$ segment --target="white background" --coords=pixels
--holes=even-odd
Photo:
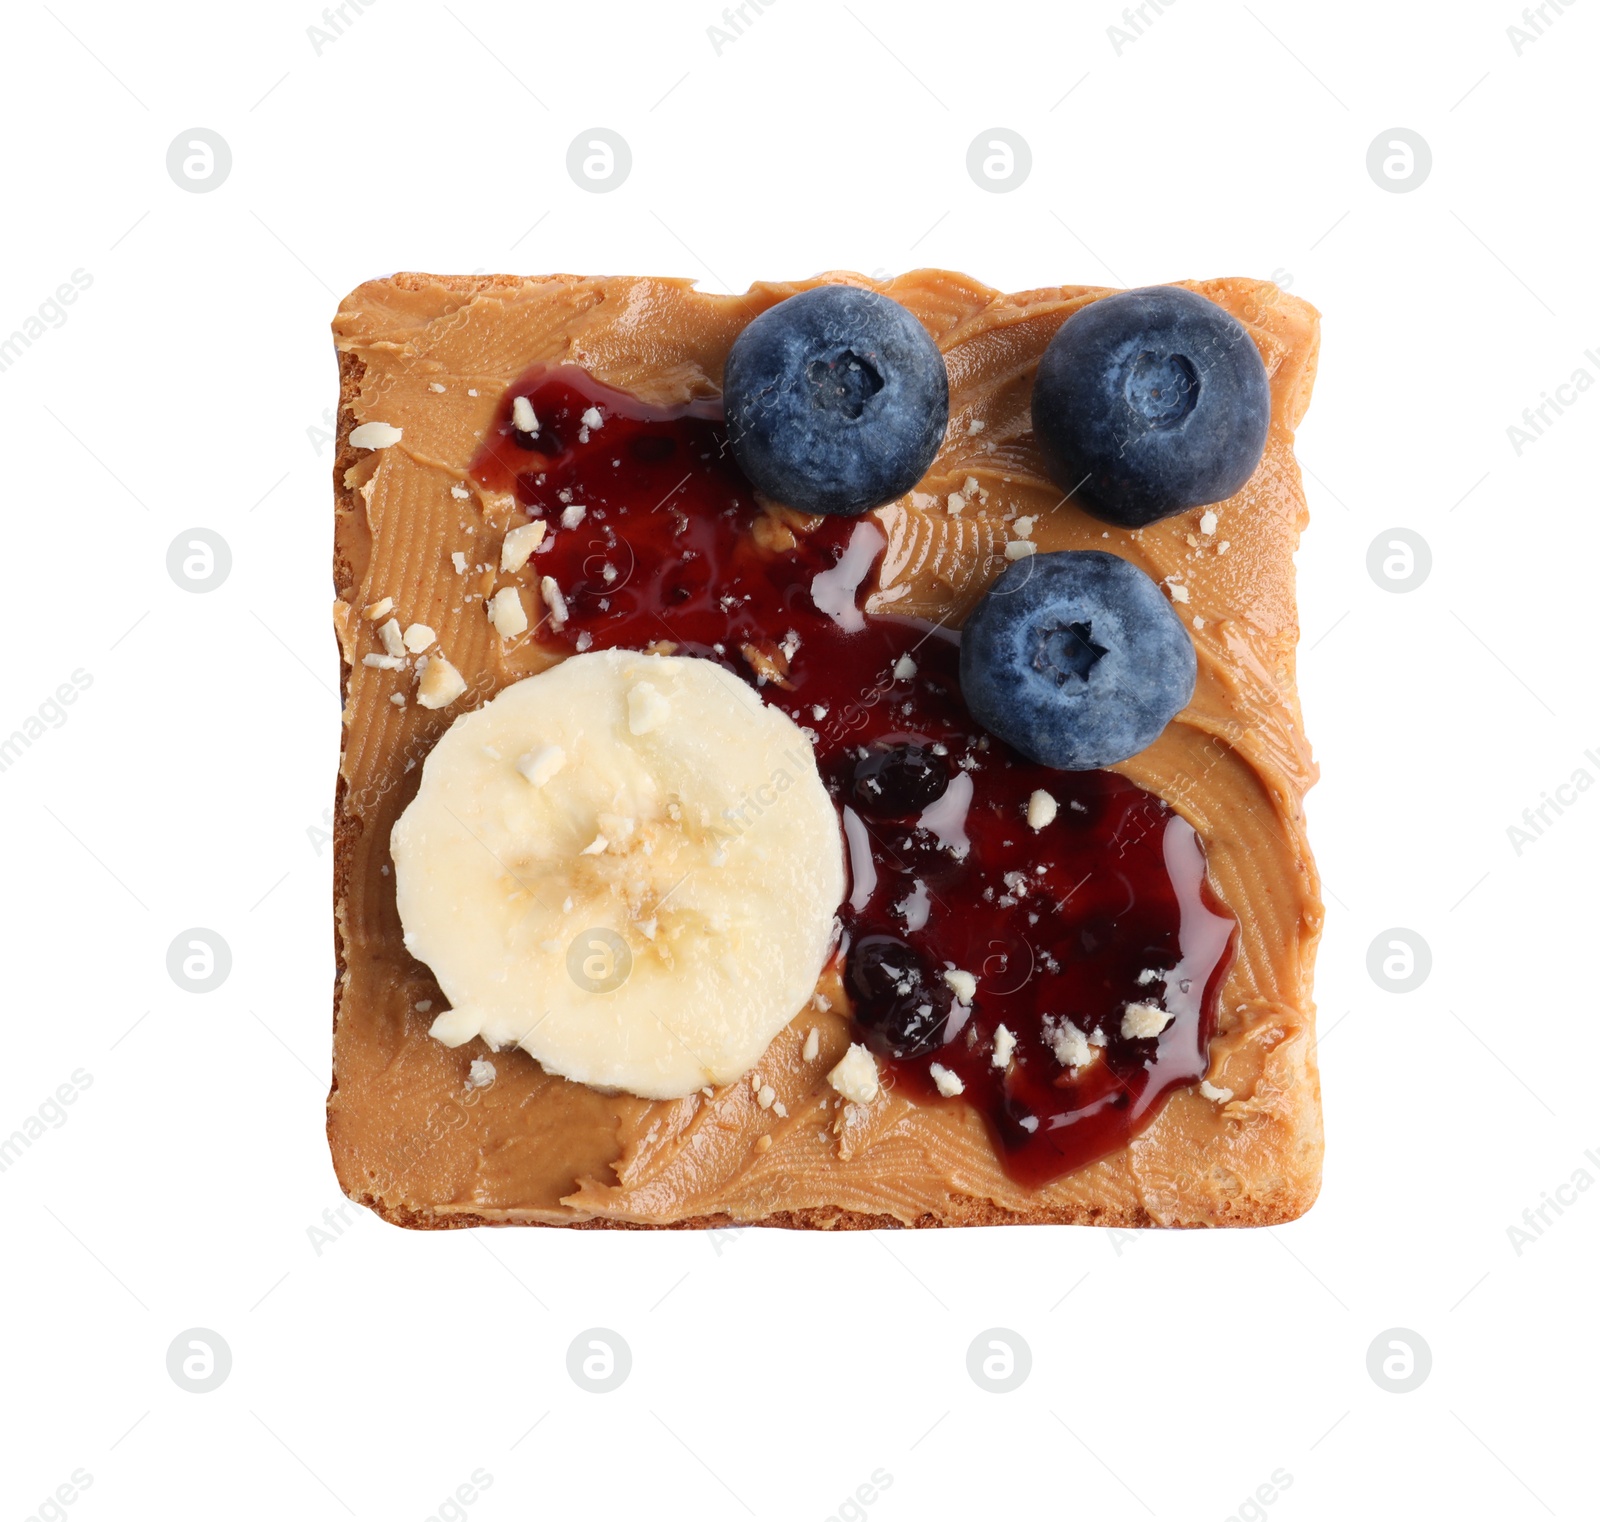
[[[919,1519],[969,1516],[1511,1518],[1591,1515],[1598,1190],[1581,1193],[1518,1253],[1507,1230],[1580,1168],[1600,1180],[1591,953],[1598,795],[1586,791],[1518,854],[1506,830],[1599,751],[1593,391],[1518,455],[1506,429],[1581,366],[1600,380],[1600,316],[1594,294],[1594,9],[1546,10],[1547,34],[1516,49],[1514,0],[1445,7],[1184,0],[1117,47],[1113,3],[1046,8],[778,0],[717,52],[712,1],[574,6],[382,0],[317,49],[306,4],[111,6],[67,0],[8,11],[0,334],[22,324],[78,269],[93,282],[0,376],[5,538],[0,734],[20,724],[80,669],[93,683],[0,778],[10,999],[0,1080],[0,1136],[83,1069],[93,1081],[0,1178],[5,1237],[0,1519],[624,1516]],[[1328,1147],[1323,1198],[1304,1221],[1276,1230],[1124,1236],[1078,1228],[850,1236],[397,1231],[354,1207],[316,1247],[308,1231],[342,1204],[323,1137],[331,980],[329,809],[338,729],[329,571],[331,449],[315,433],[337,395],[328,319],[345,289],[393,269],[684,273],[718,290],[835,267],[892,272],[925,264],[967,270],[999,288],[1272,274],[1325,313],[1323,365],[1300,443],[1313,517],[1300,553],[1303,703],[1324,775],[1309,804],[1331,912],[1317,973]],[[614,1394],[580,1391],[564,1363],[575,1334],[600,1325],[626,1339],[633,1373]],[[567,144],[596,125],[627,138],[633,172],[608,195],[582,191],[565,171]],[[1034,165],[1019,189],[989,194],[966,173],[968,143],[996,125],[1025,137]],[[198,525],[227,540],[233,571],[214,593],[183,591],[166,572],[168,543]],[[1394,926],[1427,940],[1433,972],[1415,993],[1385,993],[1367,973],[1368,944]],[[166,173],[168,144],[193,126],[221,133],[234,159],[225,184],[187,194]],[[168,1343],[193,1326],[221,1334],[234,1362],[220,1389],[196,1395],[167,1376]],[[968,1344],[994,1326],[1028,1343],[1033,1372],[1013,1394],[986,1393],[966,1373]],[[165,951],[191,925],[227,939],[233,974],[205,996],[174,986]],[[1390,194],[1367,174],[1368,144],[1396,125],[1423,135],[1434,165],[1420,187]],[[1432,1348],[1429,1379],[1399,1395],[1368,1376],[1368,1345],[1396,1326]],[[1368,545],[1397,526],[1428,542],[1432,574],[1402,595],[1368,575]],[[493,1477],[468,1506],[438,1507],[479,1468]],[[839,1507],[877,1469],[893,1476],[869,1506]],[[68,1505],[38,1508],[77,1469],[93,1476]]]

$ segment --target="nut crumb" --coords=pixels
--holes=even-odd
[[[1159,1035],[1171,1023],[1173,1016],[1158,1006],[1150,1004],[1130,1003],[1125,1007],[1121,1023],[1121,1035],[1127,1039],[1148,1039]]]
[[[879,1083],[875,1061],[867,1048],[859,1043],[852,1043],[840,1061],[827,1075],[829,1084],[847,1100],[862,1104],[871,1103],[879,1094]]]
[[[490,622],[502,639],[510,639],[525,632],[528,627],[528,619],[522,604],[519,591],[515,585],[500,588],[489,601],[487,610]]]
[[[404,431],[385,422],[373,421],[362,424],[351,430],[347,441],[354,447],[370,450],[383,449],[400,442]]]
[[[422,706],[433,710],[447,706],[461,696],[467,690],[467,683],[456,668],[442,656],[435,656],[429,660],[419,682],[417,701]]]
[[[929,1071],[939,1093],[945,1097],[953,1097],[964,1092],[964,1084],[959,1076],[939,1063],[935,1062],[930,1064]]]
[[[949,969],[943,973],[944,980],[961,1003],[970,1005],[975,997],[977,982],[976,977],[969,972],[958,969]]]
[[[503,538],[499,569],[512,575],[522,570],[533,553],[539,548],[548,530],[543,521],[534,521],[509,530]]]
[[[546,575],[540,581],[540,591],[544,602],[549,611],[550,622],[554,628],[559,629],[567,622],[568,609],[565,599],[554,577]]]

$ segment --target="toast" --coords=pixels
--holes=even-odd
[[[1030,428],[1029,394],[1040,357],[1063,321],[1110,291],[1076,286],[1001,295],[962,275],[920,270],[883,283],[840,272],[724,297],[677,279],[398,275],[362,285],[341,302],[334,324],[341,387],[335,471],[334,616],[342,658],[344,726],[336,793],[334,1066],[327,1135],[344,1192],[396,1225],[430,1228],[499,1224],[682,1228],[742,1224],[821,1228],[1064,1223],[1127,1227],[1275,1224],[1299,1216],[1317,1196],[1323,1148],[1310,981],[1323,912],[1301,802],[1315,775],[1295,693],[1294,553],[1307,515],[1292,443],[1316,374],[1317,313],[1270,283],[1235,278],[1186,284],[1239,319],[1260,352],[1271,388],[1271,425],[1259,467],[1229,500],[1130,531],[1093,519],[1050,482]],[[449,1004],[429,967],[408,952],[396,899],[390,832],[417,792],[425,761],[455,719],[571,653],[542,629],[508,642],[485,616],[485,599],[519,578],[500,570],[503,537],[524,519],[514,488],[485,467],[485,444],[508,411],[507,389],[537,367],[570,367],[650,406],[716,417],[728,349],[751,319],[798,291],[840,282],[883,293],[910,310],[942,351],[949,379],[949,424],[934,462],[913,491],[871,513],[884,545],[864,590],[867,614],[956,628],[1007,565],[1019,518],[1039,551],[1103,549],[1133,562],[1166,590],[1194,641],[1199,671],[1193,698],[1152,745],[1110,769],[1192,827],[1204,850],[1207,890],[1238,924],[1230,960],[1215,991],[1204,1083],[1172,1090],[1125,1146],[1053,1178],[1018,1177],[978,1106],[932,1101],[911,1082],[886,1083],[870,1103],[848,1102],[826,1078],[853,1044],[850,1004],[836,959],[824,968],[815,997],[772,1041],[752,1074],[678,1098],[646,1099],[557,1077],[519,1047],[445,1046],[429,1030]],[[461,681],[461,695],[438,709],[417,702],[408,651],[390,657],[376,631],[389,620],[424,627]],[[804,542],[812,521],[770,506],[762,531]]]

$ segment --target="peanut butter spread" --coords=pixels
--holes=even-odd
[[[1307,517],[1292,437],[1309,401],[1317,357],[1317,313],[1269,283],[1234,279],[1189,284],[1244,322],[1263,355],[1272,390],[1272,430],[1259,469],[1235,498],[1134,531],[1106,527],[1066,502],[1045,475],[1029,427],[1030,382],[1040,355],[1062,321],[1105,290],[1075,286],[1004,295],[957,274],[922,270],[882,284],[848,273],[720,297],[671,279],[399,276],[362,285],[342,302],[334,324],[343,383],[336,484],[335,621],[344,659],[345,698],[334,893],[338,966],[329,1136],[342,1187],[393,1221],[427,1227],[499,1222],[667,1225],[725,1220],[807,1225],[948,1224],[1043,1220],[1135,1225],[1249,1224],[1293,1218],[1316,1198],[1322,1146],[1310,979],[1323,914],[1301,804],[1315,774],[1296,700],[1293,554]],[[850,1044],[843,992],[831,970],[819,990],[832,1008],[802,1010],[747,1077],[711,1093],[658,1102],[596,1091],[546,1074],[521,1050],[448,1049],[427,1034],[444,1001],[428,969],[405,952],[389,854],[390,828],[415,793],[422,760],[453,719],[558,658],[535,638],[504,645],[483,611],[495,589],[538,577],[499,571],[501,540],[523,517],[467,474],[505,388],[534,363],[572,363],[653,403],[717,397],[726,352],[744,324],[776,302],[823,280],[869,285],[907,306],[933,334],[949,367],[950,423],[942,450],[916,491],[874,513],[888,541],[867,609],[957,622],[1006,565],[1007,516],[1031,515],[1038,549],[1109,549],[1165,585],[1192,633],[1200,668],[1194,699],[1153,746],[1115,769],[1167,801],[1202,837],[1213,887],[1240,925],[1238,955],[1223,988],[1208,1082],[1233,1096],[1220,1102],[1187,1088],[1124,1151],[1035,1190],[1007,1178],[977,1111],[961,1104],[922,1106],[886,1087],[871,1104],[843,1103],[824,1078]],[[400,626],[426,625],[467,691],[443,709],[420,707],[410,675],[365,659],[385,650],[371,609],[388,601]],[[398,442],[367,451],[348,442],[351,429],[371,422],[401,430]]]

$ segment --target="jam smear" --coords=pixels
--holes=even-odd
[[[471,472],[488,490],[507,491],[548,531],[530,569],[556,580],[568,608],[563,625],[540,624],[536,637],[569,650],[657,645],[721,662],[811,734],[820,771],[841,812],[851,875],[839,955],[859,1038],[877,1053],[884,1081],[928,1104],[972,1104],[985,1116],[1007,1174],[1033,1187],[1116,1152],[1153,1119],[1168,1094],[1205,1076],[1218,995],[1234,952],[1236,925],[1209,889],[1200,839],[1162,800],[1110,772],[1061,772],[1032,763],[975,724],[959,694],[959,635],[943,627],[859,611],[884,539],[873,518],[825,518],[791,545],[773,542],[769,521],[728,450],[718,399],[660,408],[603,384],[576,366],[537,367],[507,390]],[[1127,1005],[1156,1005],[1172,1017],[1156,1037],[1122,1034]],[[1036,831],[1027,821],[1035,790],[1055,800],[1056,814]],[[512,403],[526,396],[538,422],[537,434],[513,427]]]

